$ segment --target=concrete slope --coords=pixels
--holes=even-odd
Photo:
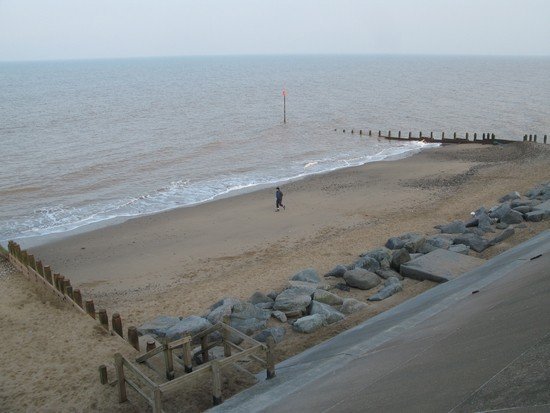
[[[280,412],[315,411],[454,412],[520,408],[513,411],[550,411],[550,231],[545,231],[534,238],[488,261],[482,266],[456,279],[436,287],[329,340],[277,365],[277,378],[264,381],[226,401],[211,412],[255,412],[276,409]]]

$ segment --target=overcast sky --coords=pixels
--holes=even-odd
[[[550,55],[550,0],[193,0],[0,0],[0,60],[24,60],[203,55],[264,54],[462,54],[503,55]]]

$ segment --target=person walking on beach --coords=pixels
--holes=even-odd
[[[282,202],[283,196],[283,194],[279,187],[277,187],[276,190],[276,211],[279,211],[279,207],[281,207],[284,209],[286,209]]]

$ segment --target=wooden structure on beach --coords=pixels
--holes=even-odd
[[[52,293],[63,302],[80,312],[89,316],[96,320],[106,331],[123,339],[124,339],[122,319],[119,313],[113,313],[111,320],[111,329],[110,331],[108,315],[106,309],[100,309],[96,311],[93,299],[89,298],[84,298],[80,289],[72,287],[70,280],[62,275],[53,271],[50,266],[46,265],[27,251],[22,249],[20,245],[13,241],[9,241],[8,245],[7,258],[13,266],[30,280],[40,283],[46,290]],[[128,343],[137,350],[139,351],[139,345],[136,327],[130,326],[127,333]]]
[[[195,381],[200,377],[211,375],[212,381],[212,398],[214,406],[222,403],[222,368],[232,366],[241,372],[253,375],[236,362],[246,359],[256,361],[267,370],[267,379],[275,378],[274,359],[273,355],[274,347],[273,337],[268,338],[267,344],[261,343],[220,321],[215,325],[193,336],[188,335],[180,339],[159,346],[136,358],[134,363],[124,357],[119,353],[115,354],[115,363],[119,403],[127,401],[127,385],[131,388],[151,406],[154,413],[162,412],[163,397],[183,390],[190,382]],[[157,380],[149,378],[138,366],[143,365],[162,353],[163,367],[162,372],[155,370],[158,376]],[[197,369],[193,370],[191,351],[192,342],[200,342],[202,363]],[[223,347],[225,357],[209,361],[209,350],[218,346]],[[241,345],[234,344],[236,338],[242,341]],[[174,357],[174,352],[181,352],[181,357]]]
[[[410,141],[418,141],[432,143],[443,143],[458,144],[467,143],[490,144],[518,142],[518,140],[514,140],[499,138],[493,133],[488,132],[479,134],[475,133],[471,134],[467,132],[462,136],[454,132],[451,138],[445,136],[445,132],[441,132],[441,136],[435,136],[433,131],[426,135],[421,131],[416,135],[409,131],[407,135],[403,134],[401,130],[393,133],[390,129],[387,133],[378,130],[376,136],[387,140]],[[523,142],[538,142],[538,138],[536,134],[523,135]],[[373,130],[368,130],[359,129],[357,133],[361,136],[373,136]],[[544,135],[541,142],[547,144],[547,135]],[[350,130],[351,134],[356,133],[354,128]],[[342,129],[342,133],[346,133],[346,129]]]

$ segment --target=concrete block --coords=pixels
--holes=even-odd
[[[420,280],[429,280],[437,282],[445,282],[458,277],[464,273],[474,269],[483,264],[485,260],[454,252],[442,249],[436,249],[430,253],[401,265],[400,271],[402,276]]]

